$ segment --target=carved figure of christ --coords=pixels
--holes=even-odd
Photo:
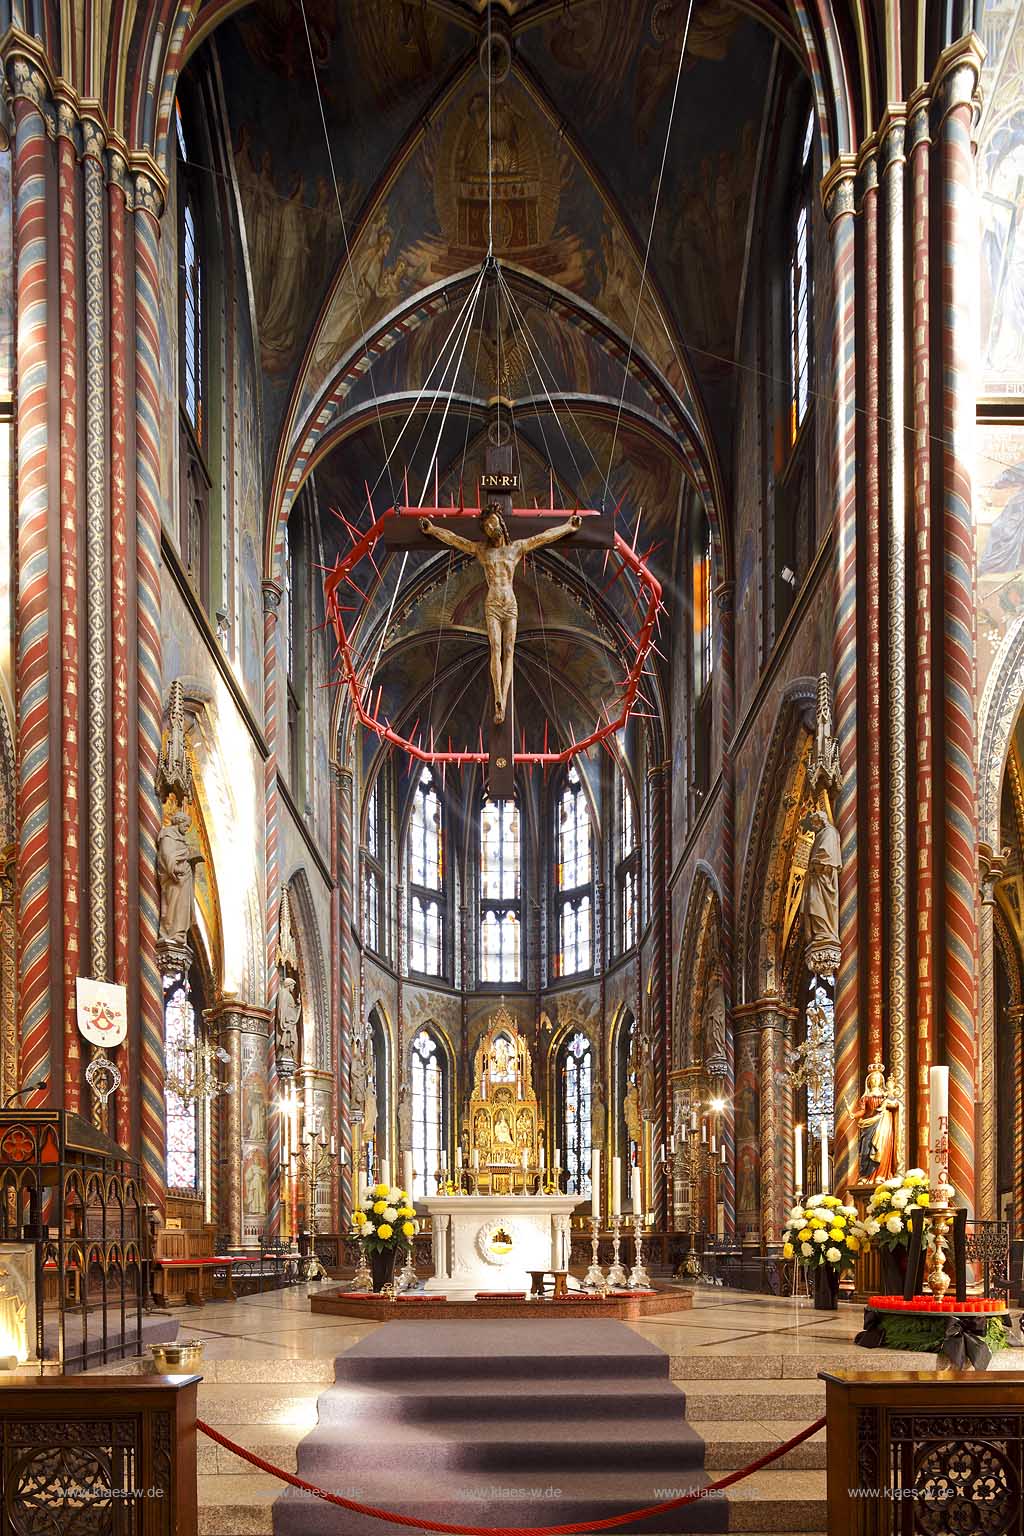
[[[485,617],[490,649],[490,671],[493,693],[495,725],[504,723],[512,680],[518,615],[514,586],[515,570],[524,555],[576,533],[581,525],[581,517],[575,513],[564,523],[521,540],[511,540],[499,507],[490,502],[481,513],[482,540],[471,540],[432,523],[427,517],[419,520],[422,533],[477,560],[483,569],[486,584]]]

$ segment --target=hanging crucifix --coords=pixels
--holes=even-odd
[[[543,513],[513,508],[513,495],[520,489],[519,476],[512,471],[512,443],[493,442],[486,452],[486,470],[480,481],[481,508],[397,508],[399,516],[388,524],[384,537],[388,548],[426,549],[438,542],[476,559],[482,568],[486,585],[484,611],[490,654],[491,695],[488,788],[491,799],[510,798],[514,790],[514,738],[512,678],[519,611],[514,590],[514,573],[524,555],[542,547],[569,539],[575,546],[609,548],[613,545],[613,519],[596,511],[557,511],[553,505]],[[483,537],[468,538],[463,531],[471,519]]]

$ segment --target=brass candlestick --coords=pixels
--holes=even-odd
[[[620,1260],[620,1248],[622,1216],[616,1213],[611,1219],[612,1224],[613,1261],[609,1269],[607,1278],[609,1287],[616,1288],[624,1288],[628,1283],[626,1271]]]

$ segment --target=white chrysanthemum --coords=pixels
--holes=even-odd
[[[924,1179],[926,1176],[925,1171],[920,1168],[916,1167],[908,1170],[906,1177],[908,1179]]]
[[[845,1205],[841,1207],[842,1213],[848,1216],[853,1217],[858,1214],[856,1207],[851,1205]]]
[[[794,1206],[789,1214],[789,1222],[802,1224],[803,1216],[803,1208],[799,1206]]]
[[[829,1248],[825,1251],[825,1259],[831,1263],[838,1263],[842,1257],[839,1249],[833,1246]]]
[[[397,1187],[390,1187],[388,1193],[387,1198],[389,1205],[397,1205],[402,1202],[403,1196],[403,1191]]]
[[[397,1210],[393,1205],[388,1205],[382,1214],[383,1220],[388,1223],[394,1222],[397,1218]]]
[[[908,1203],[910,1198],[909,1192],[905,1190],[901,1190],[894,1193],[892,1200],[892,1204],[895,1209],[900,1210],[904,1209]]]
[[[805,1242],[801,1244],[801,1252],[804,1257],[812,1257],[814,1253],[814,1249],[811,1243]]]
[[[901,1217],[897,1215],[893,1215],[888,1218],[885,1223],[886,1230],[893,1235],[899,1235],[903,1230],[903,1221]]]
[[[815,1243],[822,1244],[828,1240],[828,1234],[826,1230],[822,1229],[818,1229],[813,1234],[813,1240]]]
[[[807,1207],[813,1207],[823,1203],[824,1197],[820,1194],[814,1194],[809,1197],[807,1201]]]
[[[864,1222],[864,1229],[868,1236],[873,1237],[877,1235],[880,1230],[880,1224],[875,1218],[870,1218]]]

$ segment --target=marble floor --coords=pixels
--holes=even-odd
[[[806,1299],[776,1299],[723,1289],[695,1287],[693,1308],[627,1325],[674,1357],[707,1357],[710,1367],[716,1357],[782,1360],[781,1374],[805,1374],[811,1362],[836,1368],[883,1369],[909,1363],[904,1353],[897,1362],[889,1351],[868,1352],[852,1344],[864,1316],[860,1307],[844,1306],[835,1314],[816,1312]],[[180,1325],[179,1340],[202,1339],[207,1359],[333,1359],[382,1324],[311,1314],[307,1299],[321,1287],[313,1285],[173,1311]],[[1022,1369],[1022,1351],[1008,1349],[994,1357],[991,1368]],[[1015,1313],[1013,1335],[1020,1339]],[[337,1282],[329,1281],[322,1288],[334,1288]]]

